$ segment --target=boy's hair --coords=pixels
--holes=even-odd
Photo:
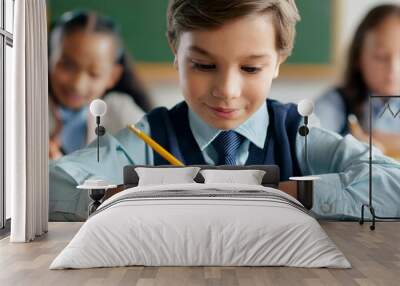
[[[294,0],[170,0],[167,15],[167,34],[168,40],[171,46],[177,48],[181,33],[186,31],[218,28],[227,22],[245,16],[254,14],[269,13],[273,16],[275,25],[277,49],[283,56],[289,56],[293,48],[295,33],[295,26],[300,17]]]

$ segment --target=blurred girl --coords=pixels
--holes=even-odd
[[[378,95],[383,96],[400,95],[400,5],[387,4],[373,8],[362,21],[357,29],[350,47],[344,81],[342,86],[328,92],[316,102],[316,113],[321,121],[321,126],[344,135],[348,133],[363,141],[368,141],[369,119],[369,95]],[[400,113],[395,116],[400,109],[400,98],[374,98],[372,115],[373,137],[375,144],[388,153],[400,152]],[[352,120],[348,121],[348,117],[351,113],[356,116],[351,116]],[[387,109],[390,105],[391,110]]]
[[[102,119],[102,123],[106,128],[107,132],[114,133],[128,124],[137,122],[151,107],[148,97],[142,88],[132,68],[132,64],[124,50],[119,32],[113,21],[108,18],[97,15],[92,12],[68,12],[61,16],[49,35],[49,75],[50,97],[49,101],[50,141],[50,158],[54,159],[83,147],[95,137],[94,129],[95,125],[93,118],[89,113],[89,105],[92,100],[98,98],[103,98],[107,104],[107,113]]]

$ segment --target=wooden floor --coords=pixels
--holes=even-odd
[[[328,269],[311,269],[280,267],[132,267],[77,270],[48,270],[50,263],[79,229],[82,223],[50,223],[50,231],[46,236],[28,244],[10,244],[7,238],[0,241],[0,285],[4,286],[31,285],[49,285],[56,286],[66,285],[70,286],[79,285],[138,285],[142,286],[159,285],[175,286],[182,285],[253,285],[257,286],[266,285],[366,285],[400,285],[400,224],[395,222],[386,222],[378,223],[375,231],[369,231],[369,224],[361,226],[355,222],[321,222],[323,227],[349,260],[354,268],[348,270]]]

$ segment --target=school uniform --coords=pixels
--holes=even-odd
[[[281,169],[281,180],[286,180],[291,176],[297,176],[315,174],[322,178],[315,182],[314,203],[313,211],[318,216],[340,218],[359,217],[361,204],[368,201],[368,146],[349,136],[344,137],[321,128],[311,127],[308,137],[308,160],[304,160],[304,138],[297,133],[301,119],[294,104],[284,104],[268,99],[248,120],[233,130],[242,139],[235,153],[235,164],[241,165],[250,164],[278,164]],[[122,168],[127,164],[146,165],[158,165],[167,164],[158,154],[154,154],[151,148],[126,128],[114,136],[106,135],[101,139],[100,164],[96,159],[97,150],[95,144],[64,157],[50,165],[50,219],[69,219],[63,214],[74,215],[78,218],[86,216],[89,201],[86,193],[75,189],[76,185],[83,183],[86,179],[95,177],[104,179],[113,184],[122,184]],[[222,132],[209,126],[183,102],[168,110],[161,108],[152,111],[136,124],[138,128],[150,135],[185,164],[219,164],[222,160],[216,144]],[[379,190],[379,198],[374,205],[379,215],[400,215],[400,190],[400,164],[376,151],[374,155],[374,187]]]
[[[349,130],[347,122],[347,118],[350,113],[344,99],[344,93],[339,89],[331,89],[319,98],[317,100],[315,104],[315,113],[320,121],[320,126],[343,135],[349,134]],[[382,98],[372,98],[372,126],[373,130],[400,134],[400,126],[399,122],[400,114],[400,98],[386,98],[387,102]],[[367,98],[361,107],[363,117],[359,119],[359,123],[367,133],[369,129],[369,105],[368,94]],[[385,107],[390,107],[390,112],[388,108],[385,111]]]
[[[63,107],[56,107],[50,97],[49,104],[49,134],[52,135],[55,131],[57,127],[56,117],[55,113],[57,113],[62,127],[60,131],[60,138],[62,150],[67,154],[71,153],[84,147],[96,138],[95,130],[96,126],[95,117],[89,112],[89,106],[85,106],[78,110],[73,110]],[[124,128],[129,124],[133,124],[137,122],[144,116],[144,112],[133,100],[129,95],[118,92],[110,92],[103,99],[107,105],[107,114],[102,118],[101,123],[106,129],[108,133],[113,134]]]

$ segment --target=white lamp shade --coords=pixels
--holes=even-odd
[[[304,116],[308,116],[312,114],[314,109],[314,105],[312,101],[308,99],[304,99],[300,101],[297,108],[300,115]]]
[[[99,99],[96,99],[92,101],[90,105],[90,111],[93,116],[102,116],[106,113],[107,109],[107,105],[106,104],[103,100]]]

